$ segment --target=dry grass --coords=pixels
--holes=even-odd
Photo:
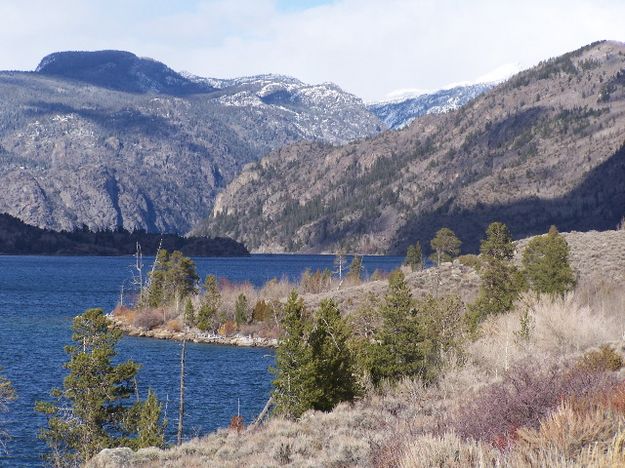
[[[589,348],[610,342],[622,340],[625,329],[625,318],[618,304],[625,299],[625,292],[614,290],[610,291],[616,300],[599,308],[595,305],[599,302],[595,297],[592,305],[588,305],[588,296],[581,297],[577,292],[569,294],[560,300],[548,297],[532,298],[529,294],[524,297],[516,311],[497,317],[492,317],[483,325],[481,337],[469,347],[470,364],[493,376],[502,375],[514,364],[530,358],[548,363],[558,362],[567,356],[576,355]],[[521,314],[524,310],[528,312],[531,319],[529,339],[525,340],[519,336]]]
[[[625,387],[614,384],[614,379],[623,380],[622,370],[611,372],[614,354],[602,351],[601,345],[609,344],[615,355],[624,356],[623,334],[625,330],[625,290],[618,285],[581,283],[576,291],[561,299],[525,296],[513,312],[489,319],[483,326],[480,338],[466,346],[463,355],[449,355],[437,385],[425,387],[419,382],[407,380],[371,393],[353,405],[342,404],[330,413],[308,412],[297,423],[274,417],[262,427],[241,432],[222,430],[168,450],[143,449],[115,466],[156,466],[175,467],[224,466],[271,467],[275,466],[344,467],[358,466],[397,467],[440,467],[595,466],[625,466]],[[497,438],[453,432],[462,413],[473,401],[477,404],[476,421],[482,405],[490,404],[490,418],[506,422],[506,415],[496,409],[507,407],[510,414],[521,414],[529,407],[533,412],[530,418],[519,417],[506,428],[506,448],[501,450]],[[521,316],[526,311],[531,319],[527,337],[519,334]],[[590,369],[579,365],[589,359],[601,364]],[[488,396],[496,394],[511,404],[501,405]],[[286,287],[278,283],[270,286],[274,292]],[[359,285],[344,291],[363,292]],[[530,362],[541,364],[537,372]],[[513,406],[515,398],[523,404]],[[417,281],[413,276],[411,286]]]

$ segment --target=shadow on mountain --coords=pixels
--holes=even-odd
[[[490,222],[499,221],[506,223],[510,229],[515,239],[545,233],[552,224],[556,225],[560,231],[582,231],[615,229],[625,214],[625,144],[614,155],[591,171],[579,185],[565,196],[549,200],[531,197],[510,204],[494,205],[483,205],[478,202],[478,206],[470,210],[454,211],[451,207],[451,202],[431,213],[414,217],[396,235],[392,251],[399,254],[405,253],[407,245],[418,240],[427,250],[432,239],[438,229],[444,226],[451,228],[463,242],[462,251],[476,253],[479,249],[480,240],[484,238],[484,232]]]
[[[98,51],[70,51],[53,53],[43,58],[35,72],[45,75],[56,76],[122,92],[141,94],[167,94],[177,96],[210,92],[215,89],[206,83],[191,80],[174,71],[159,61],[138,57],[130,52],[114,50],[102,50]]]

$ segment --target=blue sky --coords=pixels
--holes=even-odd
[[[278,0],[277,5],[278,10],[287,12],[300,11],[316,7],[322,5],[331,4],[333,0]]]
[[[599,39],[625,40],[625,0],[471,0],[62,0],[1,0],[0,8],[0,69],[33,70],[44,55],[62,50],[122,49],[159,60],[180,71],[186,71],[202,76],[223,78],[264,73],[290,74],[308,83],[331,81],[366,100],[376,100],[407,90],[434,90],[455,83],[496,79]]]

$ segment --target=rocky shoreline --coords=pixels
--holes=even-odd
[[[236,334],[229,336],[225,336],[209,333],[199,333],[191,331],[182,331],[178,332],[160,328],[148,330],[141,328],[135,327],[110,315],[109,317],[122,332],[128,336],[152,338],[156,339],[181,341],[185,340],[197,343],[214,344],[244,347],[255,347],[276,348],[278,344],[277,339]]]

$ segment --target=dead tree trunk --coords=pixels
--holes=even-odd
[[[182,442],[183,430],[184,406],[184,397],[185,385],[184,381],[185,377],[185,368],[186,346],[186,339],[183,339],[181,348],[180,365],[180,376],[179,399],[179,415],[178,420],[177,441],[177,445],[180,445]]]

